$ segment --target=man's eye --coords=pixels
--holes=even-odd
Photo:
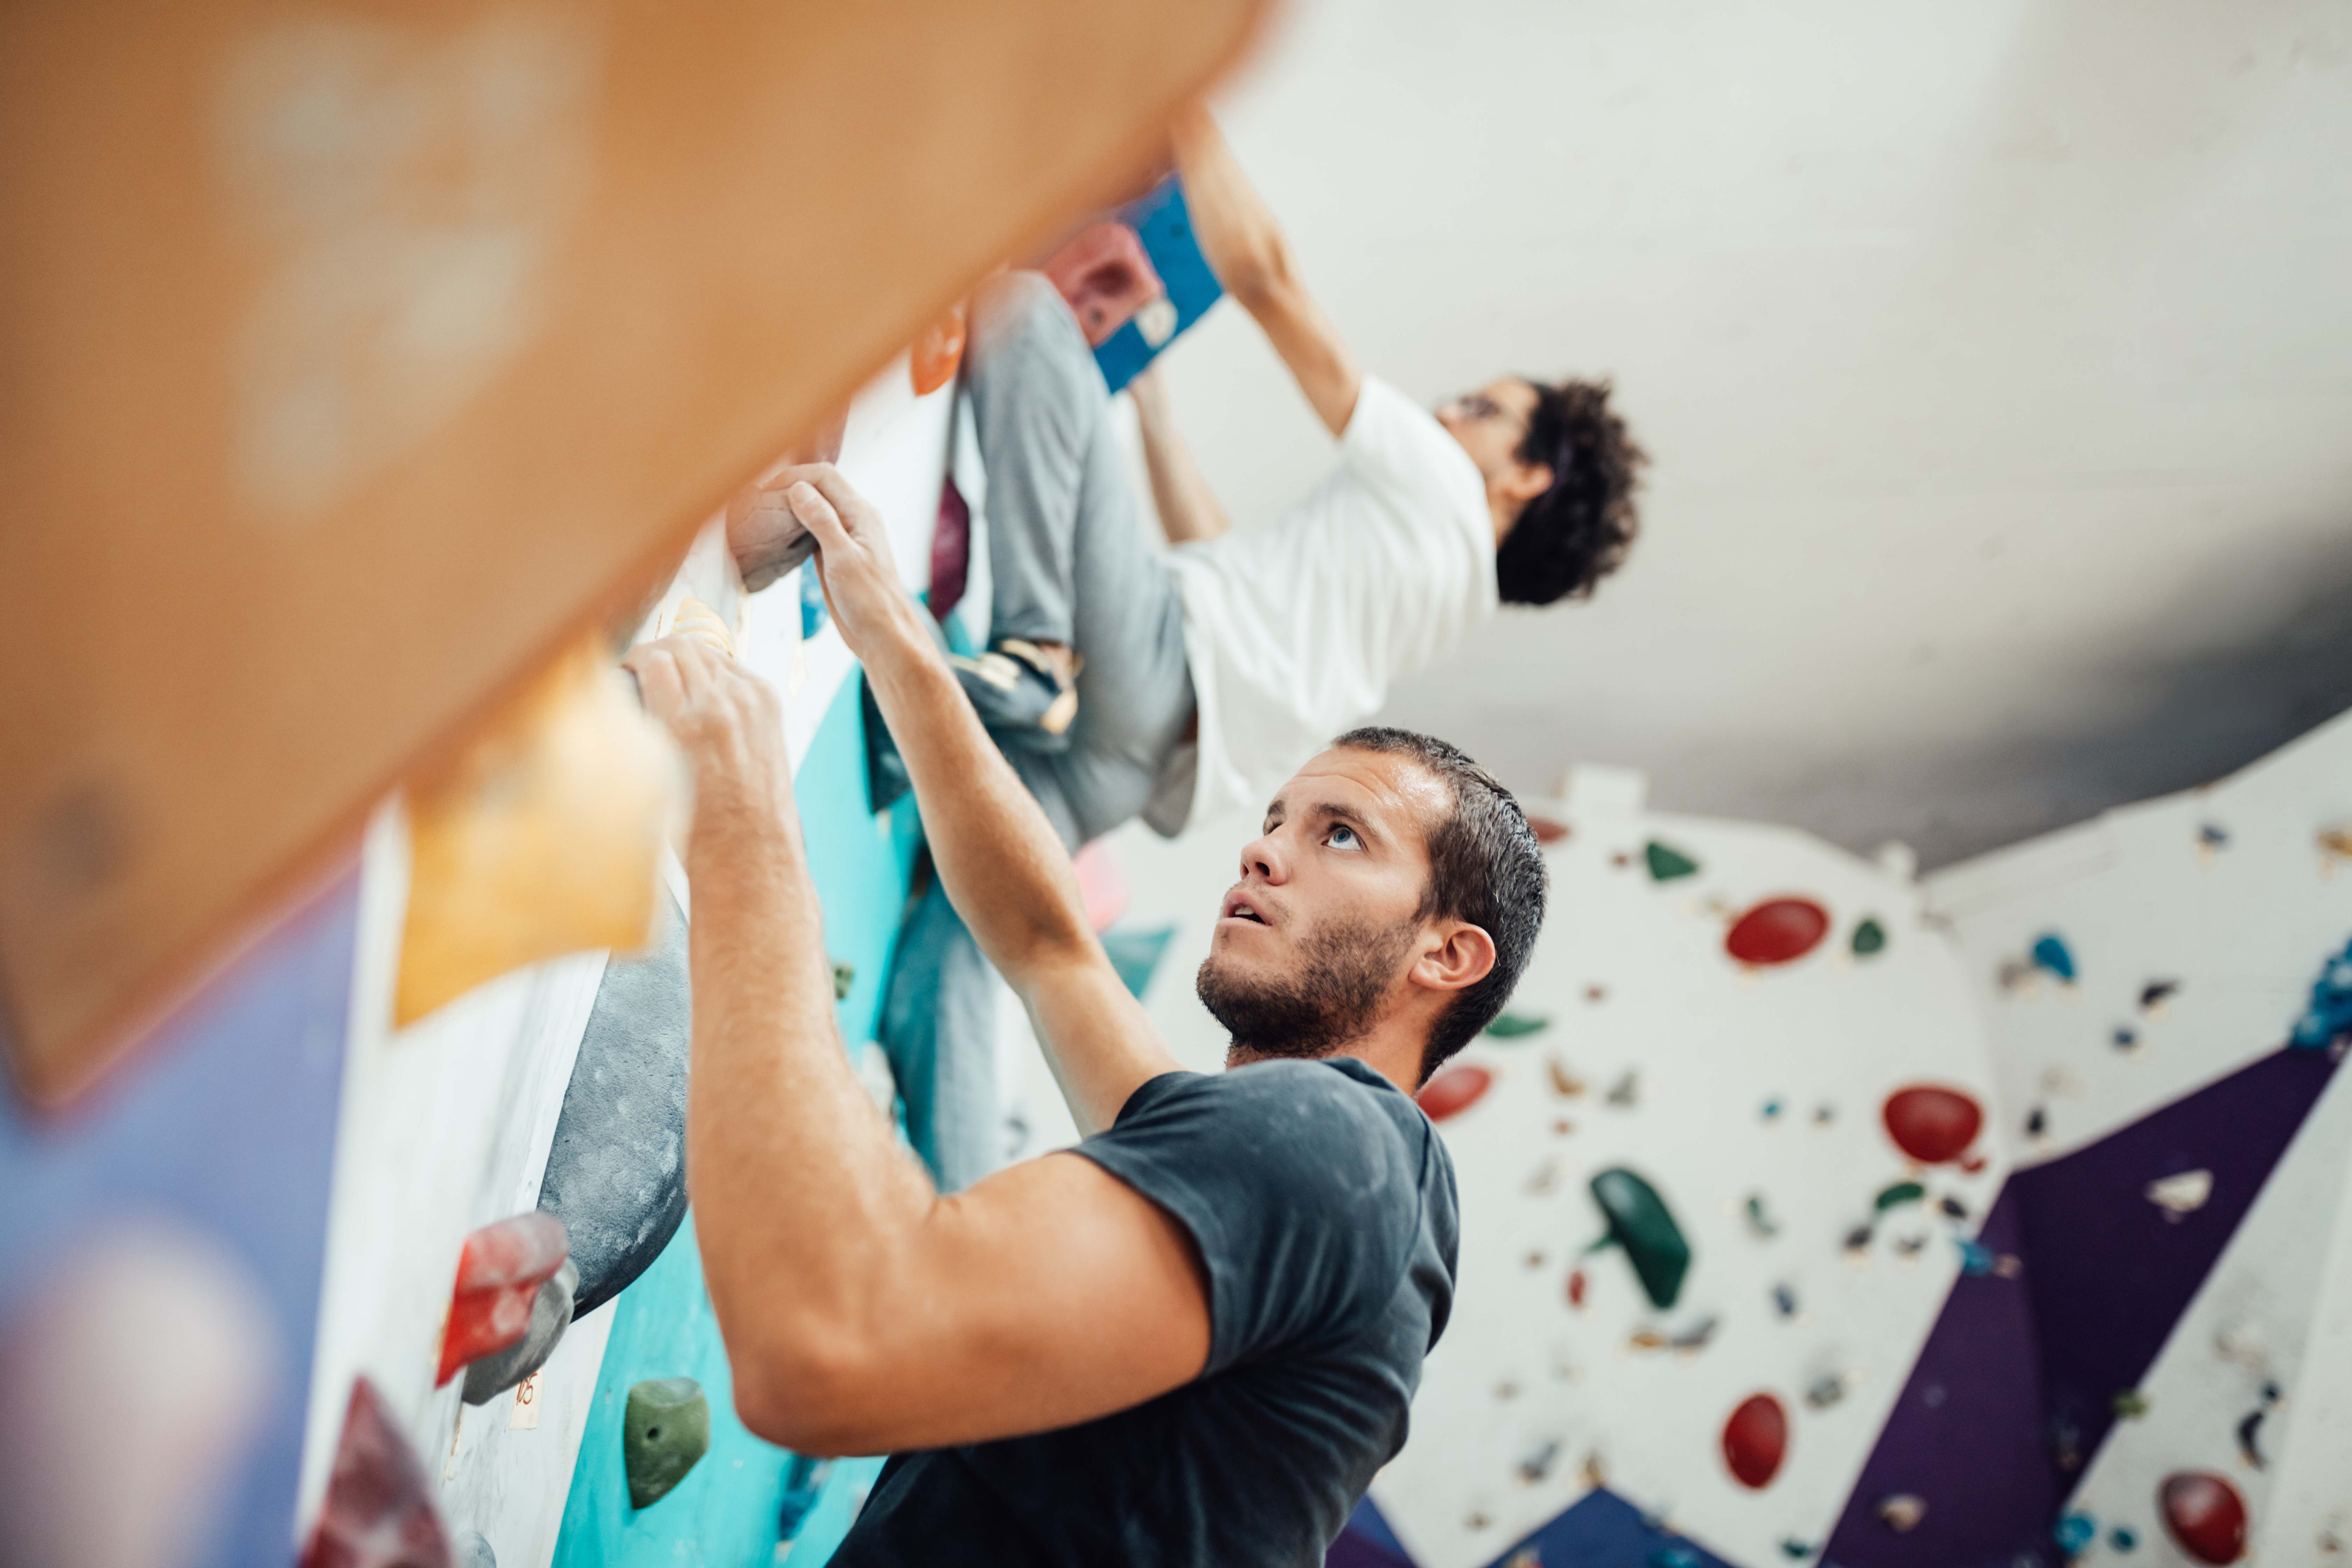
[[[1327,843],[1336,847],[1348,848],[1361,847],[1361,841],[1353,828],[1344,825],[1334,826],[1327,838]]]

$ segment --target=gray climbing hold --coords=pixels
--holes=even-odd
[[[478,1531],[464,1531],[456,1538],[450,1568],[497,1568],[497,1558],[489,1543]]]
[[[687,1213],[684,1142],[690,1015],[686,923],[667,899],[664,923],[655,946],[642,956],[610,961],[587,1024],[555,1131],[537,1206],[564,1220],[579,1279],[572,1315],[583,1318],[635,1279],[667,1247]]]
[[[542,1366],[573,1320],[578,1268],[568,1259],[554,1276],[542,1282],[533,1300],[530,1321],[522,1340],[505,1350],[479,1358],[467,1365],[462,1390],[466,1404],[479,1405],[524,1382]]]
[[[689,1377],[644,1380],[630,1388],[624,1415],[623,1439],[624,1459],[633,1507],[643,1510],[669,1493],[709,1449],[709,1409],[700,1384]]]

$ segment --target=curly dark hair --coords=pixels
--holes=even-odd
[[[1496,571],[1500,599],[1507,603],[1547,605],[1567,596],[1590,596],[1597,582],[1620,566],[1639,529],[1633,497],[1641,468],[1650,460],[1609,404],[1611,383],[1570,380],[1551,384],[1528,379],[1538,398],[1517,456],[1526,462],[1550,466],[1556,478],[1549,490],[1529,501],[1496,550]]]

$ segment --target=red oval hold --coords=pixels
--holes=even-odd
[[[1971,1096],[1937,1086],[1916,1085],[1904,1088],[1887,1098],[1881,1115],[1890,1137],[1906,1154],[1924,1164],[1940,1164],[1956,1159],[1966,1152],[1982,1128],[1982,1110]]]
[[[2235,1563],[2244,1554],[2248,1520],[2244,1502],[2232,1485],[2221,1476],[2204,1472],[2179,1472],[2168,1477],[2159,1487],[2158,1502],[2168,1529],[2183,1550],[2201,1563],[2219,1565]]]
[[[1790,963],[1811,952],[1827,935],[1832,922],[1826,910],[1815,901],[1801,898],[1777,898],[1759,903],[1738,919],[1726,937],[1726,950],[1735,960],[1756,966]]]
[[[1762,1489],[1770,1483],[1783,1462],[1788,1446],[1788,1422],[1785,1408],[1774,1394],[1759,1392],[1744,1400],[1732,1413],[1723,1429],[1721,1443],[1725,1459],[1735,1479],[1749,1489]]]
[[[1481,1066],[1458,1065],[1439,1074],[1420,1090],[1416,1100],[1432,1121],[1444,1121],[1462,1111],[1481,1099],[1492,1084],[1492,1074]]]

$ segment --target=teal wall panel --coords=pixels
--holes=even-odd
[[[735,1415],[729,1363],[704,1284],[691,1213],[670,1245],[650,1268],[611,1305],[615,1317],[565,1508],[554,1568],[772,1568],[788,1453],[751,1435]],[[838,1008],[844,1037],[854,1048],[871,1037],[920,837],[911,796],[879,817],[867,809],[858,676],[855,672],[837,692],[793,783],[811,867],[824,908],[828,957],[855,965],[856,981]],[[711,1448],[675,1490],[642,1511],[631,1509],[621,1455],[620,1426],[628,1389],[643,1378],[692,1376],[703,1385],[711,1411]],[[790,1555],[793,1568],[818,1568],[840,1542],[882,1462],[875,1459],[836,1463]]]

